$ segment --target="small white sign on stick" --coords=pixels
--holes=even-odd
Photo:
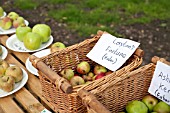
[[[140,44],[140,43],[127,39],[122,38],[118,38],[109,34],[103,34],[98,41],[91,51],[87,54],[87,57],[94,61],[110,70],[115,71],[121,67],[126,61],[135,51]]]
[[[148,90],[148,92],[156,97],[161,100],[165,102],[170,105],[170,66],[167,65],[163,63],[158,61],[156,66],[152,80],[150,86]]]

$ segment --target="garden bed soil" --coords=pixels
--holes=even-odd
[[[164,20],[158,20],[158,19],[146,24],[136,24],[124,26],[118,26],[115,28],[116,32],[122,35],[126,38],[128,38],[132,40],[140,42],[140,48],[144,50],[145,54],[144,56],[144,60],[143,64],[145,64],[149,63],[152,57],[156,55],[160,57],[162,57],[170,61],[170,46],[169,48],[170,40],[170,19]],[[74,31],[67,29],[67,24],[58,22],[57,21],[53,19],[48,17],[47,10],[48,12],[50,6],[44,5],[37,8],[33,10],[21,10],[17,8],[13,8],[12,6],[12,2],[13,1],[10,0],[6,1],[2,1],[2,6],[4,6],[6,11],[7,12],[14,11],[18,13],[30,22],[30,27],[34,26],[35,24],[42,23],[48,24],[51,28],[52,30],[52,34],[54,38],[54,42],[59,41],[63,42],[66,46],[69,46],[80,42],[88,38],[92,38],[90,36],[88,37],[81,37]],[[94,34],[96,33],[91,33]]]

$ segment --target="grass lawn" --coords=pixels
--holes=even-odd
[[[85,35],[89,36],[92,33],[96,33],[97,30],[102,29],[100,30],[105,30],[111,33],[116,35],[115,31],[114,33],[114,28],[119,25],[125,25],[137,23],[146,23],[150,22],[155,19],[159,19],[163,20],[168,19],[170,18],[170,1],[168,0],[114,0],[62,0],[15,0],[15,7],[18,7],[23,10],[28,9],[32,9],[37,7],[42,4],[49,4],[49,6],[53,6],[56,8],[51,9],[48,11],[48,15],[53,18],[60,22],[64,22],[68,24],[68,28],[76,31],[81,37],[81,35]]]

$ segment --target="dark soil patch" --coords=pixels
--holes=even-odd
[[[149,63],[152,57],[156,55],[160,57],[166,58],[166,59],[170,61],[170,50],[169,46],[170,42],[170,20],[160,21],[162,20],[156,20],[148,24],[137,24],[125,26],[122,26],[116,27],[116,32],[117,32],[127,38],[140,42],[140,48],[144,50],[145,54],[144,57],[144,61],[143,65]],[[26,19],[30,22],[30,27],[31,27],[38,23],[44,23],[49,25],[52,29],[52,34],[54,38],[54,42],[58,41],[62,42],[68,46],[78,43],[90,37],[79,37],[77,33],[75,31],[69,30],[67,28],[67,24],[65,23],[60,23],[53,19],[48,17],[47,13],[46,13],[49,9],[50,11],[50,6],[44,5],[33,10],[22,10],[15,8],[12,7],[13,2],[9,0],[7,1],[2,1],[3,6],[7,12],[13,11],[17,12]]]

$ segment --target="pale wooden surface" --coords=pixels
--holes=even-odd
[[[38,77],[32,74],[26,69],[25,65],[26,59],[31,55],[28,53],[24,53],[16,52],[9,50],[8,51],[8,55],[6,59],[5,59],[8,63],[17,65],[21,67],[27,71],[28,75],[28,80],[25,86],[15,93],[6,97],[0,98],[0,113],[35,113],[39,113],[45,108],[53,112],[53,108],[50,104],[49,101],[48,103],[44,97],[42,97],[41,85]],[[7,48],[6,45],[6,41],[8,38],[8,36],[0,36],[0,43]]]

